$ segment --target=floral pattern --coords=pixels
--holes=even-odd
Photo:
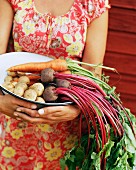
[[[64,15],[55,17],[56,16],[52,16],[48,13],[41,14],[36,8],[34,0],[9,0],[15,12],[13,32],[14,42],[14,47],[15,51],[24,51],[41,54],[42,55],[49,56],[55,58],[64,57],[62,58],[70,57],[73,59],[81,60],[86,40],[87,28],[90,23],[97,17],[98,17],[109,7],[108,0],[75,0],[70,10]]]
[[[9,146],[5,147],[4,148],[2,152],[2,155],[6,158],[10,158],[14,157],[16,152],[15,151],[12,147],[7,147]]]
[[[86,39],[87,27],[95,18],[100,16],[109,6],[107,0],[75,0],[70,10],[64,15],[56,17],[52,16],[47,13],[43,14],[39,13],[36,8],[33,0],[9,0],[12,6],[15,13],[13,29],[14,49],[16,51],[23,51],[41,54],[47,56],[55,58],[64,58],[68,57],[79,60],[82,58],[82,54],[84,49]],[[73,147],[75,143],[78,139],[78,118],[72,121],[70,121],[53,125],[43,124],[36,125],[21,121],[18,121],[8,117],[0,113],[0,169],[5,170],[60,170],[59,159],[64,156],[65,152]]]
[[[54,125],[42,124],[35,125],[25,122],[16,120],[5,116],[4,116],[1,112],[0,117],[1,122],[0,127],[0,169],[5,170],[9,167],[14,170],[60,170],[59,159],[64,155],[67,150],[74,146],[74,145],[78,138],[78,118],[72,121],[67,122],[63,123],[59,123]]]

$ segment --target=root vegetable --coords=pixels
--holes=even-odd
[[[18,77],[14,77],[13,80],[13,82],[18,82],[19,80],[19,78]]]
[[[72,74],[70,70],[65,70],[67,71],[62,71],[58,73],[65,74]]]
[[[40,75],[30,74],[26,76],[31,80],[29,81],[34,80],[38,80],[36,81],[40,80]]]
[[[29,86],[33,85],[34,84],[39,82],[36,80],[30,80]]]
[[[7,75],[12,77],[16,77],[17,76],[17,72],[13,72],[7,71]]]
[[[51,68],[55,71],[66,71],[68,69],[66,61],[62,59],[56,59],[46,62],[35,62],[20,64],[9,68],[8,71],[13,71],[28,72],[40,72],[46,68]]]
[[[45,100],[41,97],[37,97],[35,101],[42,103],[45,103]]]
[[[47,62],[33,62],[21,64],[13,66],[7,69],[9,70],[6,71],[11,71],[24,72],[35,73],[40,72],[45,69],[47,68],[51,68],[55,71],[60,72],[64,72],[68,70],[72,71],[76,71],[83,70],[77,65],[80,64],[89,66],[93,68],[100,67],[102,68],[111,70],[116,71],[115,69],[100,65],[86,63],[82,62],[69,59],[63,60],[65,59],[55,59]],[[93,75],[92,72],[91,74]]]
[[[53,70],[54,69],[48,68],[41,71],[41,80],[44,84],[45,83],[53,82],[54,78],[54,75],[55,71]]]
[[[58,95],[56,94],[54,90],[55,90],[55,87],[54,86],[50,86],[46,88],[45,89],[43,93],[43,97],[46,102],[50,102],[54,101],[58,99]]]
[[[27,74],[24,72],[17,71],[17,75],[20,76],[25,76]]]
[[[70,88],[71,84],[68,80],[58,79],[55,80],[57,87],[61,87]]]
[[[15,88],[20,87],[25,91],[28,87],[26,83],[24,82],[18,82],[17,84],[16,82]]]
[[[43,84],[41,83],[35,83],[28,88],[30,89],[34,89],[36,91],[37,95],[37,96],[41,96],[43,94],[44,88]]]
[[[11,91],[10,92],[14,93],[14,88],[12,88],[7,90]]]
[[[30,82],[30,79],[26,76],[21,76],[18,80],[18,82],[23,82],[27,84],[31,83]]]
[[[29,100],[35,101],[37,97],[37,94],[35,90],[33,89],[27,89],[24,93],[23,97]]]
[[[13,80],[12,76],[6,76],[4,80],[4,82],[11,82]]]
[[[10,82],[5,82],[1,85],[4,87],[8,90],[14,88],[13,84]]]
[[[12,84],[14,87],[16,86],[17,82],[13,81]]]
[[[16,86],[14,89],[14,93],[17,95],[22,97],[24,93],[25,90],[23,90],[25,89],[20,86]]]

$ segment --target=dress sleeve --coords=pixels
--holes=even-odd
[[[109,1],[107,0],[84,0],[81,2],[84,2],[84,9],[85,9],[88,21],[88,24],[93,20],[98,17],[102,15],[101,14],[105,12],[106,10],[110,8]]]
[[[10,4],[14,11],[18,10],[17,9],[19,0],[7,0]]]

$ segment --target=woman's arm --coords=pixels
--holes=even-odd
[[[13,17],[13,11],[8,1],[6,0],[0,0],[0,54],[2,54],[6,52],[7,48],[7,46],[8,42],[11,29],[12,25]]]
[[[12,25],[13,15],[13,11],[10,5],[7,0],[0,0],[0,54],[6,53],[7,47],[8,42],[11,29]],[[0,91],[0,95],[2,95],[1,89]]]
[[[108,9],[107,11],[103,13],[100,17],[96,19],[90,24],[88,28],[86,44],[84,53],[82,62],[97,64],[102,64],[103,62],[104,57],[105,53],[106,45],[107,36],[108,24]],[[98,67],[95,71],[96,76],[101,76],[101,71],[103,71],[99,68]],[[92,71],[91,67],[87,66],[82,66],[85,67],[87,69]]]

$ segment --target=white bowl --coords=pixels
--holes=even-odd
[[[17,95],[12,92],[11,92],[2,86],[3,82],[4,84],[4,79],[7,75],[7,71],[6,70],[10,67],[15,65],[20,64],[31,62],[44,62],[52,60],[52,58],[49,58],[49,57],[36,54],[32,53],[24,52],[10,52],[12,53],[8,53],[0,55],[0,87],[2,91],[4,94],[7,93],[13,96],[23,100],[31,102],[37,104],[38,108],[40,108],[48,106],[63,106],[68,105],[73,103],[71,102],[65,102],[59,103],[55,102],[47,103],[43,103],[29,100],[24,98]]]

